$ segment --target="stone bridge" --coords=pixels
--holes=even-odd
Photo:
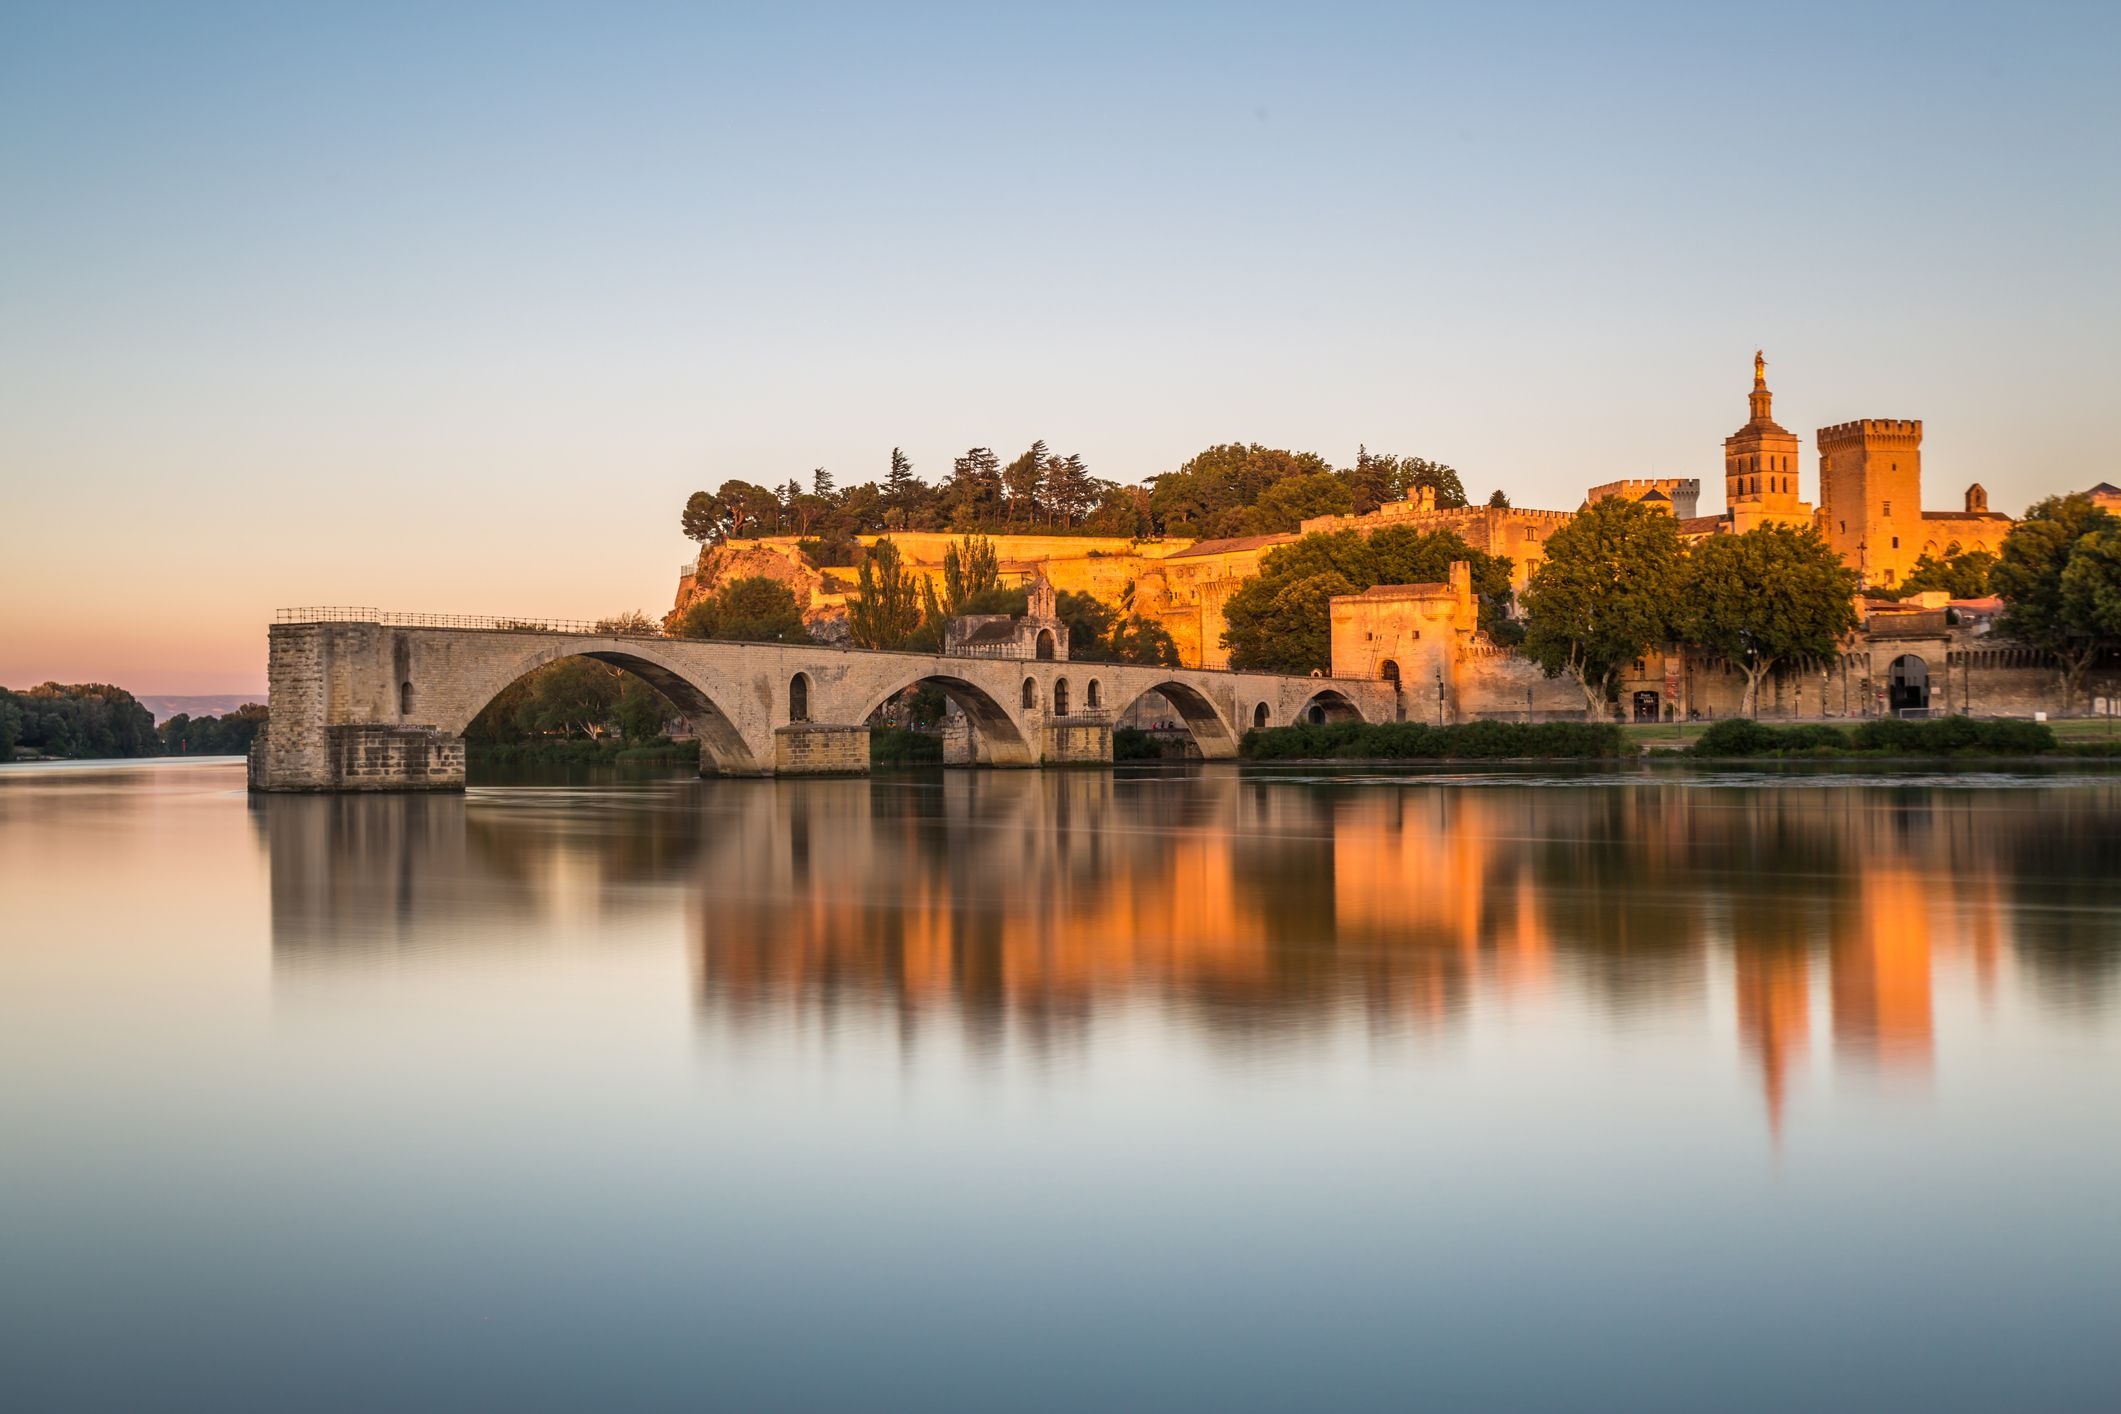
[[[251,786],[268,791],[460,789],[464,784],[464,730],[499,693],[532,670],[575,654],[624,668],[656,686],[684,715],[700,740],[702,773],[745,775],[848,773],[868,770],[870,715],[909,686],[931,684],[963,711],[945,736],[945,761],[957,765],[1029,766],[1110,762],[1113,722],[1145,693],[1159,693],[1183,721],[1205,759],[1233,758],[1247,728],[1323,719],[1395,720],[1400,710],[1394,683],[1085,662],[949,656],[804,645],[745,643],[598,632],[593,627],[328,611],[286,611],[269,636],[270,724],[251,754]]]

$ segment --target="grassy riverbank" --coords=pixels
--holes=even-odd
[[[2052,724],[2021,719],[1945,717],[1923,720],[1873,719],[1847,725],[1812,723],[1776,726],[1747,719],[1729,719],[1705,727],[1685,749],[1687,755],[1709,759],[1800,758],[1933,759],[1939,757],[2121,757],[2121,739],[2076,732],[2063,740]]]

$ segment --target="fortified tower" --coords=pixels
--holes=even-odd
[[[1813,520],[1811,507],[1798,499],[1798,439],[1774,421],[1771,414],[1772,395],[1766,386],[1764,354],[1756,351],[1754,386],[1749,398],[1750,420],[1725,441],[1725,489],[1731,532],[1742,533],[1764,524],[1808,524]]]
[[[1898,419],[1862,419],[1819,429],[1816,435],[1822,493],[1819,521],[1826,538],[1848,566],[1857,570],[1865,586],[1888,587],[1904,581],[1922,552],[1924,540],[1920,469],[1921,421]]]

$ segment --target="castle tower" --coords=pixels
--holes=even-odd
[[[1865,586],[1887,588],[1905,580],[1923,550],[1920,472],[1921,421],[1897,419],[1863,419],[1820,429],[1816,434],[1822,495],[1819,521],[1824,535],[1846,565],[1857,570]]]
[[[1749,396],[1750,420],[1725,441],[1725,486],[1730,530],[1739,534],[1766,523],[1807,524],[1812,520],[1811,507],[1798,499],[1798,439],[1772,419],[1772,395],[1765,382],[1765,356],[1756,350],[1754,386]]]

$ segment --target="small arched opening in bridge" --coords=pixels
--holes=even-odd
[[[1168,680],[1153,685],[1136,695],[1135,702],[1153,693],[1167,702],[1182,724],[1200,755],[1210,759],[1223,759],[1235,756],[1237,747],[1236,732],[1204,694],[1195,688],[1179,680]],[[1122,711],[1122,716],[1135,705],[1131,701]]]
[[[810,682],[807,673],[797,672],[791,677],[788,692],[788,722],[793,723],[809,722],[809,702]]]
[[[409,716],[413,709],[413,686],[410,680],[400,682],[399,695],[399,715],[404,716]]]
[[[1025,709],[1032,709],[1037,707],[1038,703],[1037,685],[1035,679],[1027,677],[1023,681],[1021,692],[1021,706]]]
[[[1098,679],[1092,678],[1087,682],[1085,690],[1085,705],[1087,710],[1096,711],[1102,708],[1102,700],[1101,685]]]
[[[679,719],[702,744],[701,765],[728,774],[758,774],[763,770],[732,721],[704,689],[674,669],[630,649],[588,649],[579,640],[543,649],[516,663],[467,720],[434,723],[441,730],[465,737],[468,743],[561,739],[618,733],[649,738],[664,734],[671,719]]]
[[[1299,712],[1299,720],[1315,725],[1336,722],[1362,720],[1360,712],[1344,694],[1334,689],[1327,689],[1314,694]]]
[[[1052,661],[1056,656],[1056,639],[1051,629],[1040,629],[1035,644],[1035,657],[1041,661]]]
[[[1921,656],[1909,654],[1894,659],[1888,670],[1888,706],[1894,716],[1926,714],[1930,704],[1928,664]]]
[[[957,677],[931,676],[908,681],[877,698],[863,715],[863,720],[876,725],[885,709],[900,703],[900,715],[908,729],[942,738],[941,759],[947,764],[1031,765],[1038,757],[1015,719],[1001,703],[975,683]],[[1035,691],[1034,681],[1026,679],[1026,693]],[[939,694],[941,706],[933,704]]]
[[[1069,684],[1066,678],[1056,679],[1053,689],[1053,715],[1066,716],[1069,710]]]
[[[1266,729],[1270,722],[1270,711],[1269,706],[1266,702],[1262,701],[1255,704],[1252,713],[1252,725],[1254,729]]]

